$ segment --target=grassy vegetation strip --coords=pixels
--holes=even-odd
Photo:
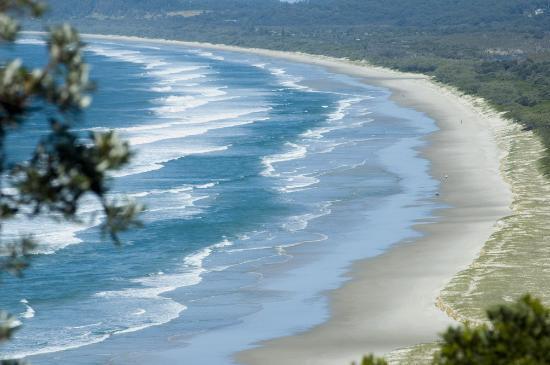
[[[435,343],[431,343],[427,344],[422,344],[411,347],[406,348],[397,350],[392,352],[385,357],[389,365],[427,365],[431,364],[435,353],[439,348],[439,344]]]
[[[550,272],[550,215],[550,182],[544,177],[539,168],[539,160],[545,156],[545,149],[539,137],[530,131],[525,131],[516,124],[510,123],[504,127],[496,131],[498,144],[505,153],[501,163],[502,174],[510,185],[514,194],[512,206],[513,214],[499,221],[495,231],[484,246],[476,260],[466,269],[458,273],[441,292],[436,302],[436,306],[453,318],[464,323],[478,324],[484,322],[486,308],[496,304],[516,301],[518,297],[528,292],[540,297],[546,304],[550,303],[550,282],[546,279]],[[386,355],[388,362],[393,365],[403,364],[428,365],[438,347],[437,343],[418,345],[397,350]]]
[[[477,259],[466,269],[456,275],[442,291],[437,303],[439,307],[452,317],[460,321],[477,323],[483,321],[485,308],[491,305],[513,301],[527,292],[539,297],[546,303],[550,303],[550,282],[548,278],[550,271],[550,217],[550,183],[539,171],[538,160],[544,156],[545,150],[539,139],[531,133],[516,126],[499,131],[499,140],[508,153],[502,162],[502,172],[511,186],[514,195],[512,204],[513,214],[498,222],[498,228],[485,245]]]

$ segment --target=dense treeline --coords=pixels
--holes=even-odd
[[[209,15],[203,16],[199,23],[221,23],[228,19],[235,20],[245,24],[290,26],[305,25],[365,25],[410,26],[429,28],[447,28],[459,26],[468,26],[517,23],[526,25],[539,22],[540,18],[528,17],[538,9],[543,9],[549,7],[548,0],[517,0],[513,1],[491,0],[400,0],[391,2],[380,0],[312,0],[289,3],[276,0],[49,0],[57,15],[85,17],[93,13],[99,13],[116,16],[134,14],[160,13],[164,11],[187,10],[207,10]]]
[[[290,4],[276,0],[49,0],[57,12],[50,15],[53,20],[63,19],[77,22],[84,31],[214,42],[322,54],[353,59],[367,59],[375,63],[405,71],[420,72],[434,76],[439,81],[453,85],[467,93],[482,96],[507,115],[539,133],[550,148],[550,1],[546,0],[399,0],[395,1],[375,0],[308,0]],[[546,171],[550,173],[550,157],[544,164]]]

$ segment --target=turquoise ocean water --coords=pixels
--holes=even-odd
[[[128,194],[148,206],[143,218],[146,227],[125,234],[122,249],[101,241],[97,226],[100,218],[83,225],[60,224],[44,219],[31,223],[21,221],[6,230],[8,235],[28,230],[36,233],[42,245],[24,279],[2,277],[0,306],[18,315],[23,327],[12,342],[0,346],[0,358],[27,357],[37,364],[134,364],[138,363],[233,364],[232,354],[259,341],[306,330],[328,318],[327,300],[323,292],[341,285],[351,262],[379,254],[392,245],[419,236],[412,228],[417,220],[431,218],[438,181],[429,176],[429,162],[419,156],[418,149],[425,145],[425,137],[436,130],[435,123],[423,114],[394,105],[387,90],[366,85],[357,80],[316,67],[250,55],[144,42],[117,42],[89,38],[86,55],[98,86],[93,105],[76,128],[84,131],[114,129],[130,142],[137,153],[130,167],[117,173],[112,194]],[[10,158],[15,160],[29,154],[34,141],[48,130],[43,121],[32,118],[26,129],[11,136]],[[17,52],[32,63],[45,53],[39,39],[27,38],[16,46]],[[83,212],[93,212],[98,207],[92,202],[84,204]]]

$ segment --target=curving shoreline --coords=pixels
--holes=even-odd
[[[512,196],[510,188],[500,172],[502,159],[506,152],[499,140],[499,132],[511,126],[496,114],[483,113],[471,100],[433,82],[426,76],[402,73],[374,66],[321,56],[219,45],[129,37],[92,35],[97,39],[103,39],[160,43],[256,54],[325,67],[335,72],[356,77],[368,84],[391,90],[393,99],[399,104],[425,113],[436,121],[440,129],[429,138],[430,145],[420,152],[432,162],[431,175],[442,180],[439,201],[450,208],[439,209],[436,222],[419,223],[415,228],[425,236],[413,242],[405,242],[374,258],[356,262],[348,273],[352,279],[341,288],[329,293],[331,317],[327,322],[305,333],[265,342],[257,348],[237,354],[236,359],[242,364],[348,364],[368,351],[382,354],[421,343],[432,342],[445,327],[454,321],[435,305],[441,291],[458,272],[467,268],[478,256],[485,243],[494,232],[496,222],[511,213]]]
[[[330,61],[333,68],[343,73],[348,72],[364,78],[365,82],[390,89],[399,104],[424,112],[436,121],[440,129],[429,138],[430,146],[421,152],[432,162],[431,175],[442,179],[440,201],[449,207],[436,212],[437,222],[418,225],[414,228],[425,234],[422,239],[397,245],[380,256],[356,263],[350,273],[352,280],[341,288],[330,293],[332,317],[325,323],[306,333],[266,342],[257,349],[239,354],[236,359],[245,364],[274,364],[283,359],[285,364],[346,364],[359,359],[365,352],[374,352],[381,355],[416,345],[436,341],[438,333],[455,322],[435,305],[440,292],[457,273],[468,266],[476,258],[495,229],[497,221],[509,215],[512,196],[509,186],[501,174],[501,159],[507,154],[498,141],[498,131],[509,128],[511,123],[494,114],[483,113],[470,100],[434,83],[426,77],[404,74],[378,68],[341,64],[336,61]]]

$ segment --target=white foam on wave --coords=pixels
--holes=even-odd
[[[318,212],[313,213],[309,213],[290,217],[287,222],[283,224],[283,228],[288,231],[294,232],[306,229],[311,221],[330,214],[332,213],[331,207],[334,202],[324,202],[319,208]]]
[[[156,286],[152,287],[129,288],[123,290],[113,291],[105,291],[99,292],[95,294],[96,297],[105,298],[155,298],[161,294],[164,293],[175,290],[177,288],[174,286]],[[134,282],[142,283],[139,279]]]
[[[304,77],[289,75],[285,69],[279,68],[269,68],[270,73],[275,76],[279,79],[281,85],[290,88],[305,91],[313,91],[308,87],[300,84],[298,84],[304,80]]]
[[[78,326],[66,327],[68,329],[80,329],[94,327],[100,326],[104,322],[97,322],[95,323],[83,325]]]
[[[182,91],[170,86],[171,92],[177,93],[155,100],[156,103],[161,105],[151,109],[159,118],[168,118],[172,119],[185,117],[188,110],[198,108],[213,102],[216,102],[232,100],[239,98],[238,96],[227,96],[227,92],[223,90],[225,87],[192,87],[191,89]]]
[[[177,64],[169,63],[161,57],[148,55],[136,50],[130,50],[96,45],[87,46],[87,50],[98,55],[121,61],[143,65],[148,70],[147,74],[159,80],[151,89],[156,92],[169,92],[173,91],[175,86],[182,82],[205,78],[210,71],[208,66],[191,63],[181,64]],[[180,99],[176,102],[185,104],[188,106],[180,111],[193,107],[189,96],[183,96],[189,98],[186,100]],[[202,105],[208,101],[201,101],[201,104],[197,104],[196,106]],[[167,103],[170,104],[171,100],[167,98]],[[180,96],[173,96],[174,99]]]
[[[319,235],[319,239],[314,240],[310,240],[300,241],[288,244],[275,246],[276,251],[277,250],[278,255],[291,257],[293,256],[289,254],[287,250],[290,248],[292,248],[300,246],[307,244],[317,243],[322,242],[328,240],[329,237],[327,235],[318,233],[317,235]]]
[[[211,196],[202,192],[217,185],[217,181],[212,183],[193,185],[184,185],[169,189],[154,189],[149,191],[130,194],[132,198],[139,198],[146,207],[141,219],[147,222],[166,219],[183,218],[187,218],[203,211],[194,204]],[[195,191],[201,191],[201,194],[195,194]]]
[[[209,256],[212,252],[212,248],[205,248],[192,255],[188,256],[184,259],[184,263],[189,266],[203,270],[202,265],[203,262],[205,258]]]
[[[145,213],[154,213],[165,212],[169,211],[168,215],[163,217],[156,215],[155,217],[147,218],[143,219],[149,221],[171,219],[178,218],[178,215],[176,215],[175,211],[179,211],[183,213],[183,217],[188,217],[191,215],[199,213],[197,211],[191,212],[186,210],[188,209],[186,208],[195,207],[195,202],[210,198],[208,195],[199,196],[195,196],[188,194],[178,196],[176,200],[171,202],[173,205],[167,205],[157,208],[149,208],[145,210]]]
[[[202,274],[208,271],[204,266],[204,262],[214,251],[228,247],[233,245],[233,242],[225,238],[220,242],[194,252],[183,259],[183,265],[181,272],[177,272],[173,274],[155,274],[133,280],[134,283],[138,283],[149,288],[155,288],[159,294],[179,288],[184,287],[198,285],[202,280]],[[130,291],[142,289],[127,289]]]
[[[329,115],[328,120],[330,122],[342,120],[347,115],[346,110],[355,104],[364,100],[366,100],[365,99],[361,97],[359,98],[353,98],[341,100],[338,103],[338,108],[334,112]]]
[[[211,255],[213,251],[231,245],[230,241],[224,239],[224,241],[197,251],[190,255],[184,258],[181,271],[171,274],[166,274],[160,272],[144,277],[133,279],[133,283],[140,286],[136,288],[131,288],[115,291],[105,291],[96,293],[94,297],[110,300],[120,301],[137,300],[144,304],[143,300],[163,303],[164,305],[161,317],[152,321],[150,318],[127,328],[114,331],[111,335],[116,335],[130,333],[138,331],[154,326],[164,324],[178,317],[182,312],[188,308],[184,305],[162,295],[180,288],[197,285],[202,281],[202,275],[207,271],[203,266],[204,260]],[[140,318],[146,316],[149,312],[140,306],[129,314],[135,318]]]
[[[283,187],[277,188],[280,192],[287,193],[302,191],[310,187],[319,183],[320,181],[318,178],[304,174],[292,176],[285,179],[286,185]]]
[[[119,171],[112,173],[111,176],[116,177],[121,177],[144,173],[162,169],[166,163],[191,155],[204,154],[224,151],[230,148],[232,146],[229,145],[225,146],[215,146],[211,147],[207,146],[194,148],[190,147],[182,147],[179,149],[156,149],[154,154],[155,158],[151,159],[151,151],[145,150],[139,151],[131,162],[129,166]]]
[[[328,115],[327,120],[328,125],[319,128],[311,129],[300,135],[304,138],[313,139],[320,139],[324,137],[324,135],[336,130],[357,126],[356,124],[343,123],[344,120],[347,114],[347,110],[355,104],[365,100],[365,97],[352,97],[354,98],[343,99],[339,101],[336,110]]]
[[[19,39],[15,42],[16,44],[29,45],[46,45],[46,42],[43,40],[31,38],[22,38],[24,39]]]
[[[154,325],[148,324],[146,324],[144,325],[132,327],[122,330],[117,331],[112,334],[116,335],[125,334],[130,333],[137,332],[153,326]],[[155,324],[154,326],[156,326],[167,323],[168,322],[164,322],[164,323]],[[183,310],[184,310],[187,308],[185,307]]]
[[[198,51],[194,53],[198,54],[200,56],[208,58],[213,60],[222,61],[226,59],[222,56],[213,54],[212,52],[204,51]]]
[[[171,95],[161,100],[162,106],[152,109],[157,113],[164,117],[170,117],[170,114],[181,113],[189,109],[194,108],[208,104],[211,101],[206,98],[202,99],[197,99],[196,97],[188,95],[180,96]]]
[[[64,221],[60,224],[61,217],[55,215],[32,217],[22,214],[18,215],[3,227],[3,235],[8,240],[18,240],[29,235],[37,242],[37,246],[33,249],[32,254],[38,254],[49,255],[54,253],[69,246],[81,243],[83,241],[76,236],[80,232],[96,226],[101,223],[101,215],[96,213],[101,213],[101,206],[97,201],[89,197],[85,197],[78,212],[78,216],[82,218],[80,221]]]
[[[32,253],[46,255],[53,254],[59,250],[72,245],[83,242],[75,235],[79,232],[94,225],[82,225],[74,223],[65,223],[61,225],[54,220],[42,217],[31,219],[21,217],[11,221],[10,224],[4,227],[4,235],[9,240],[16,240],[31,235],[38,244]]]
[[[229,240],[225,239],[222,242],[199,250],[184,258],[181,271],[171,274],[166,274],[160,272],[143,277],[131,280],[132,283],[139,285],[139,287],[130,288],[114,291],[105,291],[96,293],[94,297],[110,300],[123,301],[137,299],[142,301],[145,300],[164,303],[171,310],[167,311],[164,309],[162,318],[152,322],[150,320],[145,323],[137,323],[130,327],[113,332],[114,335],[129,333],[139,331],[149,327],[164,324],[178,317],[182,311],[188,308],[184,305],[162,295],[180,288],[199,284],[202,280],[202,275],[209,271],[203,267],[205,260],[216,250],[232,245]],[[140,307],[129,313],[134,317],[141,318],[149,312],[145,309]]]
[[[279,76],[286,75],[286,71],[284,69],[280,68],[270,68],[269,70],[271,74],[275,76]]]
[[[222,89],[227,89],[227,87],[207,88],[205,88],[193,87],[193,92],[200,95],[213,98],[222,96],[227,95],[227,92]],[[230,97],[232,98],[216,99],[213,101],[226,100],[233,100],[237,98],[238,97]]]
[[[121,136],[133,146],[138,146],[137,154],[130,166],[112,175],[118,177],[144,173],[162,169],[166,163],[192,154],[201,154],[226,150],[230,146],[211,146],[182,148],[173,144],[169,148],[151,144],[158,142],[207,134],[210,130],[238,126],[255,122],[266,118],[243,118],[248,115],[268,111],[270,108],[255,108],[215,114],[207,113],[203,116],[189,118],[187,111],[208,105],[209,103],[230,100],[236,96],[228,96],[224,86],[205,86],[201,84],[188,85],[187,81],[205,78],[211,71],[209,66],[195,63],[172,62],[169,64],[160,56],[149,55],[137,50],[128,50],[110,47],[106,45],[91,45],[88,50],[97,54],[127,62],[145,65],[150,70],[146,73],[158,80],[153,87],[155,92],[166,92],[172,94],[155,100],[158,105],[151,108],[157,117],[170,121],[117,129]],[[205,57],[217,57],[211,53],[200,50],[193,51]]]
[[[216,186],[219,182],[214,182],[210,183],[194,185],[183,185],[178,187],[167,189],[155,189],[148,191],[130,194],[129,196],[137,198],[141,198],[153,195],[170,194],[176,194],[193,191],[195,189],[208,189]]]
[[[81,232],[97,226],[102,223],[103,217],[102,208],[96,200],[91,198],[85,198],[77,215],[82,218],[80,222],[65,222],[61,223],[54,217],[37,217],[30,219],[23,215],[12,220],[9,225],[5,225],[3,233],[7,239],[15,240],[30,234],[37,242],[37,247],[33,250],[33,254],[51,255],[72,245],[84,242],[76,236]],[[156,202],[165,203],[165,207],[156,209],[156,211],[171,210],[178,210],[183,211],[187,208],[193,206],[195,202],[207,198],[208,194],[196,196],[192,194],[194,189],[204,190],[216,186],[216,182],[192,186],[186,185],[163,190],[159,189],[131,194],[127,196],[138,199],[156,196]],[[200,152],[209,153],[214,149],[204,149]],[[151,170],[151,166],[143,166],[143,170]],[[148,212],[155,211],[154,204],[146,204],[153,206]],[[159,199],[163,195],[170,195],[165,199]],[[216,150],[225,150],[227,146],[223,148],[216,148]],[[28,308],[27,317],[31,313]],[[193,150],[193,154],[199,151]],[[139,165],[134,168],[139,169]]]
[[[154,91],[160,92],[171,91],[171,86],[183,81],[187,81],[204,78],[209,72],[209,67],[204,65],[188,64],[175,66],[160,57],[148,55],[136,50],[122,49],[102,46],[94,44],[89,46],[85,49],[95,54],[113,59],[131,63],[143,65],[150,75],[159,79],[158,84],[153,87]]]
[[[232,268],[250,264],[254,264],[256,265],[261,262],[273,258],[283,256],[291,257],[286,250],[290,248],[297,247],[302,245],[318,243],[328,240],[328,236],[320,233],[316,233],[317,238],[315,238],[286,243],[275,243],[272,245],[254,246],[233,248],[225,250],[226,253],[230,255],[230,257],[236,257],[237,259],[234,263],[228,263],[224,265],[213,268],[212,270],[217,272],[226,270]],[[242,260],[238,259],[239,256],[233,254],[248,252],[252,253],[260,251],[260,253],[253,254],[254,258]],[[262,240],[267,244],[270,240],[266,239]],[[261,252],[265,251],[265,254]],[[248,257],[249,255],[244,256]]]
[[[99,299],[111,302],[115,308],[127,308],[127,312],[123,314],[123,318],[116,318],[121,322],[115,326],[120,329],[110,329],[109,337],[113,335],[125,334],[139,331],[150,327],[157,326],[167,323],[179,317],[181,313],[187,309],[186,306],[169,298],[163,297],[162,294],[175,290],[177,286],[166,283],[160,283],[162,286],[150,286],[145,283],[137,279],[133,281],[141,286],[138,288],[131,288],[115,291],[107,291],[96,293],[95,297]],[[142,307],[151,308],[149,310]]]
[[[183,186],[164,190],[156,189],[149,191],[131,194],[129,194],[129,196],[139,198],[141,198],[153,195],[168,194],[178,194],[184,192],[188,192],[193,190],[192,186],[185,185]]]
[[[213,247],[217,248],[221,248],[228,247],[232,246],[234,243],[226,238],[225,238],[219,243],[214,245]]]
[[[168,67],[164,69],[160,70],[150,71],[149,74],[154,76],[161,77],[167,76],[171,77],[176,74],[184,74],[195,71],[203,69],[208,69],[208,66],[202,65],[188,65],[184,66],[176,66]]]
[[[133,313],[132,314],[136,316],[140,316],[146,313],[147,311],[144,309],[141,308],[137,310]]]
[[[171,86],[175,84],[179,83],[183,81],[188,81],[200,79],[204,78],[207,76],[204,74],[184,74],[182,75],[166,77],[162,78],[162,81],[159,82],[159,85],[169,85]]]
[[[179,317],[182,312],[187,309],[185,305],[162,295],[181,287],[195,285],[201,282],[201,275],[206,271],[203,267],[203,261],[215,250],[231,244],[230,242],[221,242],[221,243],[198,251],[185,258],[181,272],[167,275],[161,272],[145,277],[134,279],[132,283],[138,286],[121,290],[97,292],[94,296],[95,300],[106,301],[100,307],[113,309],[108,321],[69,327],[65,328],[68,336],[60,336],[56,334],[55,341],[43,341],[52,345],[25,352],[4,352],[0,358],[21,358],[43,354],[65,351],[105,341],[112,336],[136,332],[150,327],[157,326],[167,323]],[[73,330],[80,330],[94,327],[89,331],[73,333]],[[98,305],[91,301],[89,305]],[[29,304],[23,299],[22,303]]]
[[[173,90],[172,86],[159,86],[157,87],[152,87],[151,90],[155,92],[161,93],[165,93],[169,92]]]
[[[209,183],[197,185],[194,186],[198,189],[208,189],[216,186],[217,184],[218,186],[218,182],[211,182],[213,183]]]
[[[28,357],[65,351],[79,348],[85,346],[103,342],[112,336],[108,334],[102,335],[98,335],[92,336],[92,333],[88,332],[79,337],[73,338],[71,342],[67,344],[50,346],[43,347],[39,349],[31,351],[16,352],[12,352],[4,351],[0,356],[0,360],[17,359],[23,359]]]
[[[189,120],[185,119],[173,120],[166,122],[116,129],[124,139],[129,141],[132,146],[136,146],[174,139],[178,139],[188,137],[202,135],[212,130],[240,126],[269,119],[266,117],[254,115],[269,111],[271,108],[257,108],[255,109],[247,109],[231,112],[214,113],[196,117]],[[102,130],[98,128],[94,130]]]
[[[28,319],[32,319],[35,315],[35,311],[29,304],[28,300],[24,299],[23,299],[19,302],[22,303],[26,308],[25,312],[21,313],[20,316],[21,318]]]
[[[262,108],[251,110],[221,114],[196,118],[192,121],[174,122],[126,128],[127,139],[135,146],[152,143],[168,139],[179,138],[203,134],[212,129],[222,128],[242,125],[265,119],[260,118],[241,120],[229,120],[239,118],[249,114],[263,112],[270,109]],[[194,77],[198,71],[208,71],[208,67],[203,65],[179,65],[167,67],[167,63],[162,58],[148,55],[136,50],[122,50],[108,46],[92,45],[87,49],[96,54],[124,61],[143,65],[149,70],[148,74],[158,78],[161,83],[170,79],[174,81],[189,80],[189,73]],[[14,236],[19,234],[15,231],[28,232],[30,227],[37,228],[37,238],[42,243],[36,252],[43,254],[51,254],[70,245],[77,244],[83,242],[76,236],[79,232],[100,224],[101,220],[99,214],[93,223],[89,224],[65,223],[60,230],[57,222],[26,222],[14,228]],[[129,167],[112,175],[120,177],[153,171],[163,168],[165,163],[193,154],[199,154],[226,151],[231,146],[211,146],[164,149],[157,148],[150,150],[147,145],[144,149],[138,149],[138,155]],[[206,100],[198,100],[192,96],[171,95],[161,101],[165,104],[157,109],[158,114],[177,114],[191,107],[205,105]],[[208,98],[220,97],[226,94],[222,87],[213,87],[201,88],[194,87],[194,93]],[[192,206],[197,200],[205,198],[180,194],[181,199],[179,207],[169,207],[165,209],[180,209],[186,206]],[[157,91],[172,91],[179,85],[163,86],[159,85]],[[225,119],[222,123],[212,123]],[[163,210],[159,207],[156,211]]]
[[[165,61],[161,59],[156,57],[148,56],[141,52],[136,50],[121,49],[117,48],[101,46],[99,45],[94,44],[86,46],[86,50],[100,56],[106,57],[120,61],[144,65],[145,67],[149,69],[161,66],[166,65]]]
[[[322,154],[330,153],[332,152],[339,147],[349,145],[350,143],[354,143],[356,141],[350,141],[346,140],[344,141],[339,142],[333,141],[327,141],[323,146],[317,153]]]
[[[267,177],[281,176],[277,174],[274,166],[272,165],[279,163],[299,159],[306,157],[308,150],[306,146],[288,142],[284,145],[291,149],[286,152],[279,154],[268,156],[262,158],[262,162],[265,167],[264,171],[260,174]]]
[[[153,60],[146,64],[145,68],[147,69],[151,69],[167,65],[168,63],[164,62],[166,61],[157,60]]]

